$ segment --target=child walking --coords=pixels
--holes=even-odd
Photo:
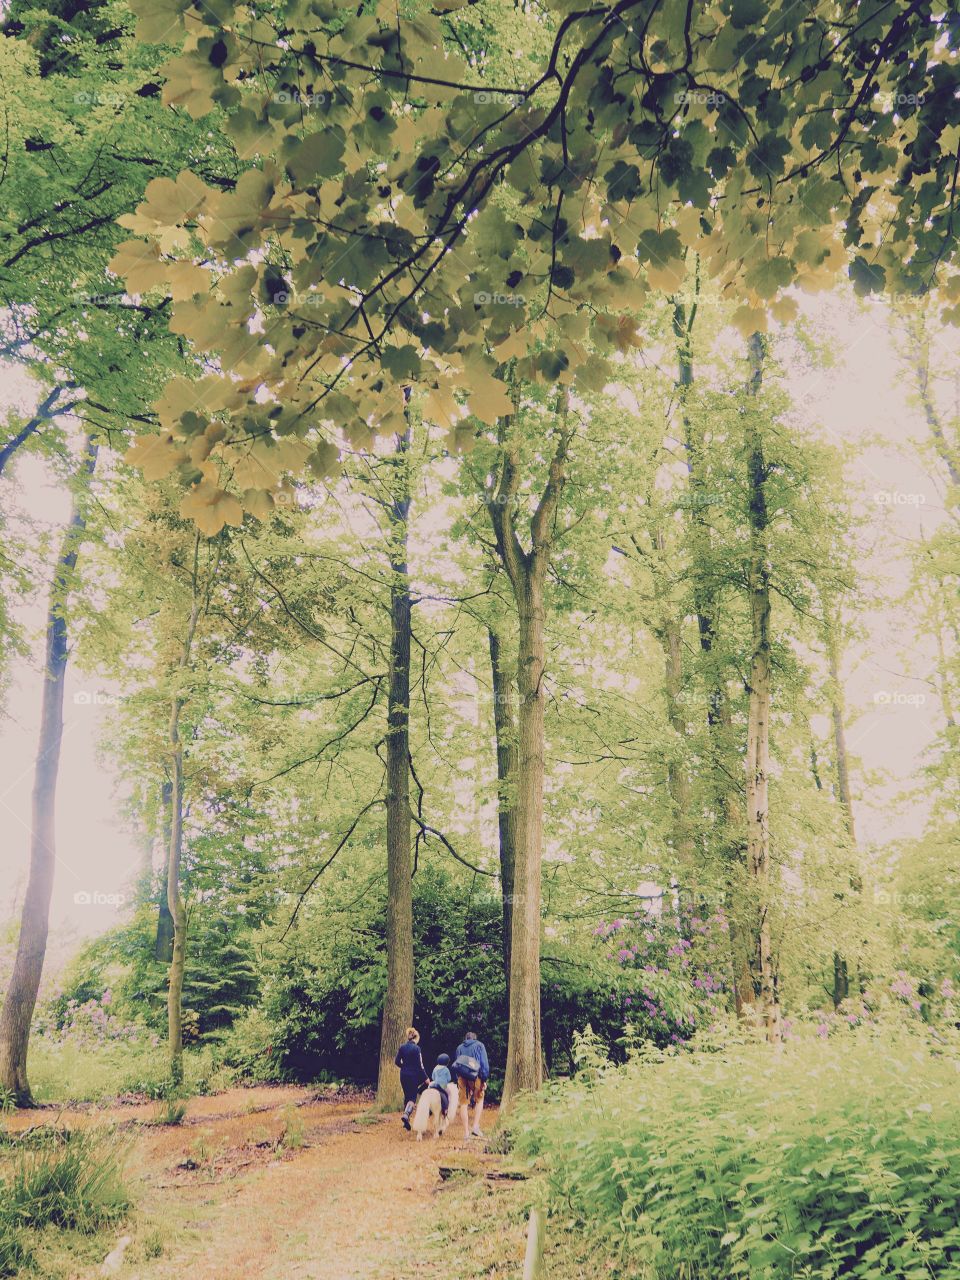
[[[444,1053],[438,1056],[437,1061],[431,1075],[430,1087],[437,1089],[440,1095],[442,1115],[446,1117],[449,1104],[449,1098],[447,1087],[453,1080],[449,1069],[450,1057]]]

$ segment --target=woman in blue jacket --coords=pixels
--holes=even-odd
[[[420,1089],[425,1084],[429,1083],[429,1078],[425,1068],[419,1043],[420,1036],[415,1028],[409,1027],[406,1032],[406,1042],[400,1046],[394,1063],[400,1068],[400,1079],[405,1105],[401,1119],[405,1129],[410,1130],[410,1117],[415,1107]]]

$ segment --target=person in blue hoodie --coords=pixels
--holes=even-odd
[[[471,1030],[467,1032],[462,1043],[457,1048],[451,1070],[457,1081],[459,1102],[464,1120],[464,1138],[482,1137],[480,1126],[486,1085],[490,1072],[488,1055],[485,1046],[479,1039],[476,1032]],[[474,1113],[472,1129],[469,1122],[471,1109]]]

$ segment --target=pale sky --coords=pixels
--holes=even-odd
[[[908,404],[908,388],[891,343],[882,307],[859,308],[851,299],[823,295],[803,302],[804,315],[829,342],[836,356],[836,368],[792,380],[804,422],[817,423],[837,442],[850,442],[867,435],[878,439],[848,471],[858,510],[867,512],[880,543],[864,567],[885,581],[881,593],[887,600],[897,595],[905,583],[904,550],[944,519],[941,495],[916,458],[909,441],[925,438],[925,424],[919,411]],[[940,707],[928,681],[934,654],[913,642],[911,619],[885,603],[867,615],[863,650],[846,654],[844,677],[849,710],[849,749],[867,770],[882,770],[889,781],[858,802],[861,841],[881,844],[921,832],[925,815],[916,808],[895,805],[896,793],[916,780],[923,756],[941,724]],[[120,920],[120,904],[142,855],[134,834],[124,829],[118,815],[117,781],[109,766],[97,758],[97,738],[110,692],[71,668],[68,676],[63,747],[57,808],[58,861],[52,916],[54,953],[66,953],[79,936],[102,931]],[[22,894],[28,857],[33,758],[38,730],[40,676],[35,663],[18,663],[0,730],[0,816],[4,838],[0,878],[0,926]],[[38,462],[23,458],[0,481],[0,500],[9,508],[11,498],[56,533],[67,515],[67,498]],[[30,406],[32,390],[19,371],[0,370],[0,410]],[[952,331],[937,359],[960,369],[960,331]],[[44,616],[39,606],[25,616],[38,635]],[[861,777],[858,769],[853,784],[859,792]]]

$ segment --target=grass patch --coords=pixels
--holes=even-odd
[[[152,1126],[180,1126],[185,1118],[187,1108],[186,1103],[180,1099],[170,1097],[160,1102],[149,1121]]]
[[[38,1102],[105,1102],[125,1094],[144,1094],[157,1100],[166,1099],[172,1090],[164,1051],[146,1042],[85,1045],[68,1041],[58,1043],[36,1035],[31,1042],[28,1070],[32,1089]],[[201,1045],[184,1051],[184,1083],[178,1091],[194,1096],[233,1084],[232,1074],[217,1069],[212,1048]]]

